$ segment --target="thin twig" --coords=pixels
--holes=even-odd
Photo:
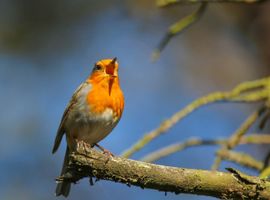
[[[208,3],[202,3],[197,10],[193,12],[185,17],[181,19],[169,27],[169,28],[163,39],[161,41],[157,48],[154,51],[152,55],[152,58],[154,61],[158,59],[160,56],[161,51],[162,51],[171,39],[173,37],[177,34],[184,31],[186,29],[192,25],[201,18],[202,15],[206,8],[207,4]]]
[[[222,149],[218,151],[217,154],[222,160],[227,160],[249,168],[255,169],[258,171],[262,170],[263,166],[263,162],[257,160],[250,155],[242,152],[229,151],[229,150]]]
[[[264,161],[264,165],[262,170],[264,170],[269,166],[270,156],[270,151],[267,152],[269,153],[267,153],[265,158]]]
[[[241,138],[250,128],[256,121],[264,112],[267,109],[265,108],[267,107],[263,106],[249,116],[245,121],[239,128],[230,138],[228,141],[227,145],[229,149],[231,149],[238,145],[241,139]]]
[[[265,179],[267,179],[270,175],[270,167],[266,167],[265,169],[264,167],[259,176],[259,177]]]
[[[266,109],[266,108],[267,107],[263,106],[249,116],[235,132],[229,139],[227,143],[222,147],[221,151],[226,151],[232,149],[240,143],[241,138],[249,129],[256,121]],[[212,167],[213,170],[217,170],[219,167],[222,160],[222,157],[218,155]]]
[[[227,140],[228,139],[223,139],[207,140],[199,138],[191,138],[180,143],[172,144],[152,152],[146,155],[143,158],[139,159],[145,162],[153,162],[165,157],[166,157],[177,152],[179,152],[191,147],[206,145],[222,145],[226,144]],[[270,144],[270,135],[268,134],[252,134],[241,138],[239,145],[240,144]]]
[[[261,130],[264,129],[265,126],[270,117],[270,109],[268,109],[262,118],[260,122],[259,127]]]
[[[251,102],[258,101],[262,99],[267,98],[269,94],[269,88],[264,89],[263,87],[261,90],[254,93],[243,94],[236,97],[232,99],[233,101],[246,102]]]
[[[139,160],[141,160],[145,162],[153,162],[172,154],[177,152],[181,151],[190,147],[200,146],[207,145],[217,145],[224,144],[225,141],[223,140],[204,140],[197,138],[191,138],[181,143],[173,144],[157,150],[148,154]]]
[[[262,133],[258,134],[255,133],[242,137],[239,143],[239,144],[243,145],[244,144],[270,144],[270,134],[260,134]]]

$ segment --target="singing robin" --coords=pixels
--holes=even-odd
[[[86,81],[81,84],[74,93],[68,105],[65,110],[57,132],[52,153],[56,152],[61,142],[63,135],[66,134],[67,146],[63,165],[61,175],[65,174],[69,160],[69,153],[75,150],[78,141],[82,141],[91,146],[98,145],[98,142],[105,138],[110,133],[120,120],[124,107],[124,96],[119,84],[118,67],[117,58],[112,59],[104,59],[99,61],[95,64],[91,74]],[[67,181],[61,181],[63,182],[58,182],[57,187],[55,192],[56,196],[62,195],[67,197],[69,193],[71,183]]]

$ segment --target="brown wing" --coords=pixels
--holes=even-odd
[[[70,110],[71,110],[74,104],[76,104],[77,100],[77,98],[78,94],[83,87],[88,83],[84,82],[77,88],[72,97],[70,101],[65,110],[60,123],[56,136],[53,148],[52,153],[55,153],[57,150],[61,142],[63,136],[65,132],[64,126],[65,128],[65,122]]]

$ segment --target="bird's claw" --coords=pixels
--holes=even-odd
[[[106,155],[111,157],[115,157],[113,156],[115,155],[108,150],[104,148],[98,144],[95,144],[95,146],[96,146]]]

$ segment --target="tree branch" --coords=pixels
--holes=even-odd
[[[110,157],[97,151],[97,150],[88,148],[83,145],[79,144],[76,151],[70,155],[70,161],[68,171],[65,175],[57,179],[59,181],[76,181],[84,177],[91,177],[123,183],[129,186],[132,185],[161,191],[178,193],[187,193],[201,195],[205,195],[225,199],[270,199],[270,183],[257,177],[248,176],[230,168],[230,173],[202,170],[180,168],[158,165],[117,157]]]

